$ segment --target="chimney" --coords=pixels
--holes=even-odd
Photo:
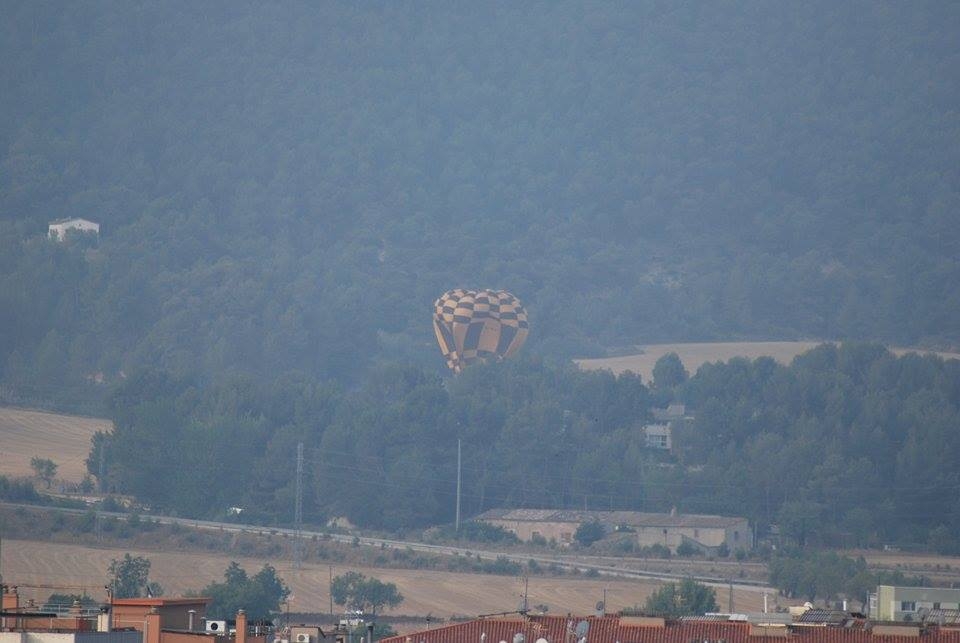
[[[143,639],[144,643],[160,643],[161,639],[161,614],[155,605],[146,616],[145,629]]]
[[[16,611],[19,607],[19,597],[17,588],[15,587],[10,590],[5,586],[3,587],[2,606],[3,611]]]
[[[242,609],[237,611],[235,627],[235,636],[234,643],[247,643],[247,618],[244,610]]]
[[[0,601],[0,606],[3,612],[17,612],[19,609],[19,596],[16,586],[9,590],[7,585],[2,585],[2,601]],[[0,617],[0,627],[5,628],[7,627],[7,617]]]

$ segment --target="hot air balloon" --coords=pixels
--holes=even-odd
[[[447,292],[435,301],[433,324],[437,339],[448,366],[456,373],[460,373],[465,365],[478,361],[491,359],[499,361],[514,354],[523,345],[528,333],[528,323],[526,310],[515,296],[506,291],[453,289]]]

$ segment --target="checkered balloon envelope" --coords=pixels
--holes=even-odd
[[[520,301],[511,293],[499,290],[479,290],[455,289],[447,292],[435,301],[433,323],[437,340],[449,368],[459,374],[466,365],[479,361],[493,360],[498,361],[511,356],[522,346],[529,332],[527,313]]]

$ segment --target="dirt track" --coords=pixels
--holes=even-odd
[[[29,461],[35,456],[52,459],[58,466],[56,478],[75,483],[79,482],[86,471],[85,460],[90,450],[92,436],[98,431],[110,431],[113,425],[107,420],[56,414],[12,408],[0,408],[0,475],[28,476],[33,474]]]
[[[523,590],[522,580],[514,577],[418,570],[374,569],[358,567],[339,567],[334,563],[333,575],[353,569],[397,584],[406,601],[394,612],[404,614],[432,615],[444,618],[454,615],[468,616],[517,609]],[[272,563],[293,591],[290,607],[291,611],[325,612],[329,609],[328,566],[305,563],[300,571],[293,570],[289,561],[187,553],[131,551],[133,555],[143,555],[152,561],[151,578],[164,586],[167,595],[177,595],[189,590],[199,590],[211,581],[220,580],[230,560],[237,560],[249,573],[254,573],[265,563]],[[95,598],[102,598],[110,559],[121,557],[127,550],[94,548],[81,546],[5,539],[2,550],[4,579],[12,584],[21,584],[23,596],[41,599],[56,590],[48,588],[28,588],[27,584],[82,586]],[[531,576],[529,587],[529,605],[547,604],[551,613],[591,613],[606,587],[608,608],[614,610],[643,603],[648,595],[658,587],[658,583],[579,578],[547,578]],[[736,610],[755,611],[762,607],[761,593],[734,590],[734,606]],[[723,609],[727,607],[728,593],[718,589],[717,598]]]

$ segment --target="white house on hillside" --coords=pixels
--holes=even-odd
[[[65,241],[68,231],[75,230],[84,233],[95,233],[99,239],[100,224],[81,218],[67,218],[54,221],[48,225],[48,237],[60,242]]]

